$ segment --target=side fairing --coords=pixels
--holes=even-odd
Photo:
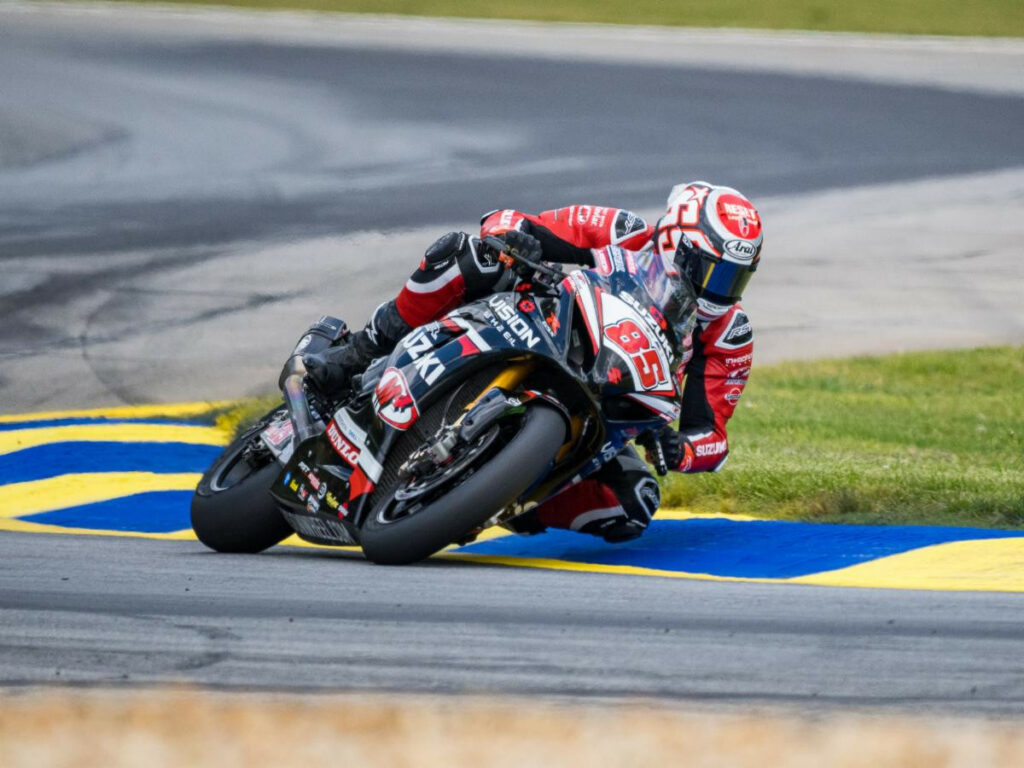
[[[677,383],[673,374],[674,353],[669,340],[657,320],[659,313],[650,298],[625,269],[610,268],[600,271],[590,270],[575,272],[562,284],[573,297],[579,320],[575,325],[587,338],[594,359],[589,374],[592,384],[604,402],[613,405],[624,399],[641,406],[648,412],[648,417],[636,416],[636,422],[648,421],[652,415],[668,424],[679,416]],[[625,413],[628,409],[619,408],[616,412]]]

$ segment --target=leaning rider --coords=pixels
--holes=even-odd
[[[667,426],[658,435],[668,467],[686,473],[717,471],[727,461],[727,425],[749,377],[753,349],[751,324],[738,301],[759,262],[762,241],[761,219],[753,204],[735,189],[698,181],[675,186],[669,195],[666,212],[653,227],[633,213],[621,209],[580,205],[529,215],[512,209],[489,212],[482,218],[481,237],[494,235],[530,259],[593,266],[617,248],[635,251],[654,249],[668,273],[690,281],[697,296],[698,328],[679,355],[678,381],[685,372],[678,431]],[[375,358],[389,353],[409,330],[440,318],[455,308],[489,294],[513,289],[518,275],[502,267],[476,237],[452,231],[433,243],[397,298],[379,306],[363,330],[350,335],[345,343],[303,357],[312,386],[327,394],[339,392]],[[512,523],[523,534],[555,527],[601,536],[612,543],[641,536],[661,502],[658,483],[631,444],[589,477],[569,487]]]

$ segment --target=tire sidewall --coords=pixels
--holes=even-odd
[[[565,438],[565,423],[561,415],[548,405],[536,404],[528,407],[526,418],[518,434],[468,479],[436,501],[407,518],[385,524],[377,521],[377,511],[384,499],[372,509],[361,529],[361,542],[364,552],[369,559],[380,564],[405,564],[421,560],[438,551],[480,525],[531,487],[550,464]]]

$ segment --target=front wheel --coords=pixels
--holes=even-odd
[[[481,525],[531,487],[551,463],[565,438],[565,424],[560,414],[552,408],[538,404],[528,407],[519,430],[480,466],[465,467],[461,481],[453,489],[404,517],[391,515],[396,496],[391,494],[376,505],[367,518],[361,530],[361,545],[367,558],[378,564],[408,564],[424,559]]]
[[[209,548],[219,552],[256,553],[276,544],[291,534],[292,530],[280,513],[269,491],[281,470],[280,465],[267,454],[254,455],[250,444],[255,437],[279,411],[275,411],[245,432],[224,450],[202,477],[194,494],[191,506],[191,522],[198,539]]]

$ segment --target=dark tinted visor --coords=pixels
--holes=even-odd
[[[715,262],[705,274],[701,295],[717,303],[734,303],[740,299],[751,277],[752,273],[749,265],[742,265],[723,260]]]
[[[733,304],[741,298],[753,272],[751,265],[738,264],[720,259],[697,249],[686,249],[681,242],[676,259],[681,271],[695,287],[700,297],[719,304]]]

